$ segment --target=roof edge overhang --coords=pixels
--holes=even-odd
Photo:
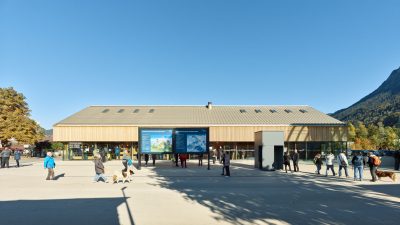
[[[81,126],[96,127],[111,127],[115,126],[120,127],[225,127],[229,126],[238,127],[252,127],[257,126],[270,127],[279,126],[283,127],[294,126],[346,126],[346,124],[145,124],[141,125],[135,124],[56,124],[52,127],[77,127]]]

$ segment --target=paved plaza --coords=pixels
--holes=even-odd
[[[367,169],[364,182],[353,182],[351,178],[326,177],[314,175],[314,165],[300,164],[301,173],[267,172],[254,169],[251,161],[233,161],[230,178],[221,176],[221,165],[211,165],[211,171],[205,166],[199,168],[194,160],[189,163],[187,169],[173,167],[170,161],[158,161],[156,167],[144,167],[134,175],[133,182],[123,184],[101,183],[92,183],[94,172],[93,161],[57,161],[56,174],[57,181],[45,181],[46,172],[39,160],[24,161],[22,168],[0,169],[0,212],[1,224],[8,225],[24,224],[57,225],[67,225],[94,224],[98,225],[129,224],[148,225],[177,224],[185,225],[236,224],[400,224],[400,181],[393,182],[386,178],[376,183],[370,183]],[[106,175],[110,178],[114,171],[122,169],[121,161],[105,162]]]

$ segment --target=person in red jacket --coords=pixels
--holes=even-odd
[[[181,167],[183,168],[187,168],[186,161],[188,157],[187,154],[180,154],[179,156],[181,163]]]

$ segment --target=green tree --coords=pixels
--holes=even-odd
[[[379,129],[376,125],[372,124],[369,124],[367,128],[368,130],[368,139],[370,140],[370,144],[374,147],[372,148],[376,148],[381,145],[381,141]]]
[[[54,142],[51,144],[51,148],[54,150],[62,150],[64,147],[63,143],[59,142]]]
[[[364,139],[368,138],[368,130],[365,125],[361,122],[357,122],[356,132],[356,136],[360,138],[364,138]]]
[[[30,117],[30,111],[24,95],[15,91],[13,88],[0,88],[0,139],[3,144],[5,143],[7,144],[10,139],[15,138],[19,143],[33,144],[44,137],[43,133],[40,126],[33,120]]]
[[[385,130],[385,138],[383,147],[386,149],[394,149],[396,147],[396,143],[398,139],[398,137],[395,129],[391,127],[386,127]]]
[[[350,122],[348,124],[348,139],[350,142],[354,142],[356,137],[356,129],[354,125]]]

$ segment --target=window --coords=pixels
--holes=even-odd
[[[307,110],[302,109],[298,110],[302,113],[307,113]]]
[[[283,110],[287,113],[291,113],[292,111],[289,109],[288,109]]]
[[[120,113],[124,112],[124,109],[121,109],[117,112]]]
[[[137,109],[136,109],[133,111],[133,113],[137,113],[141,110]]]
[[[109,111],[109,109],[105,109],[101,112],[104,113],[110,112]]]
[[[246,110],[244,109],[240,109],[240,113],[246,113]]]
[[[150,109],[149,112],[149,113],[153,113],[155,110],[154,109]]]
[[[257,113],[261,113],[262,111],[259,109],[255,109],[256,114]]]
[[[272,113],[277,113],[277,110],[273,109],[268,110]]]

